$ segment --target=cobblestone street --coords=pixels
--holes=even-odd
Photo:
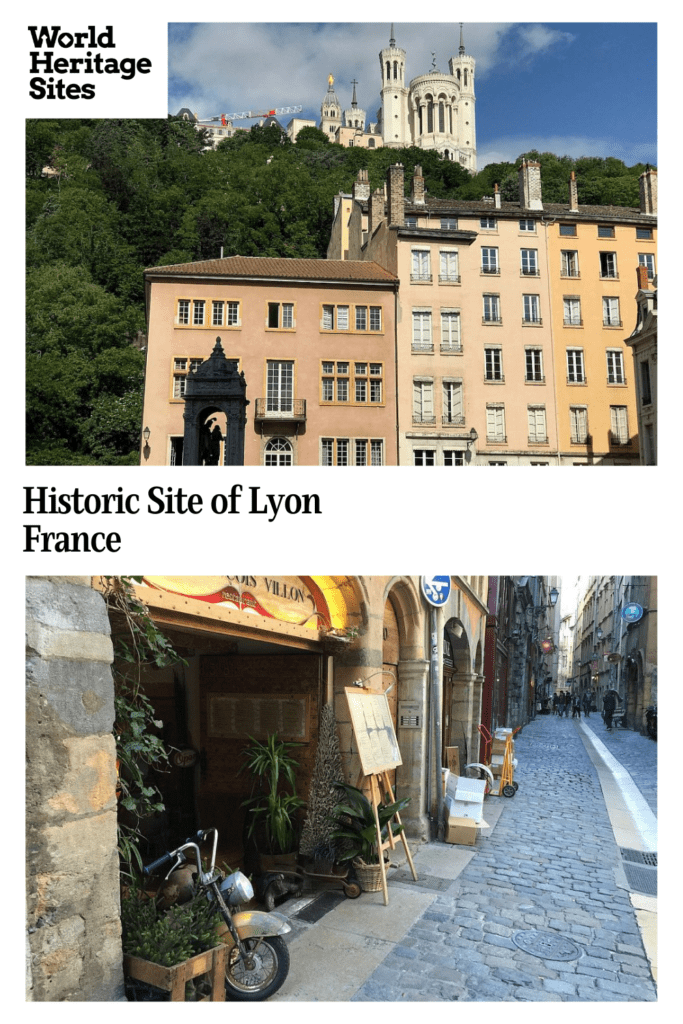
[[[516,742],[518,793],[506,803],[497,826],[488,839],[478,840],[477,853],[450,888],[439,895],[354,996],[355,1000],[431,1000],[624,1001],[656,999],[656,990],[629,893],[615,882],[621,859],[608,816],[599,780],[574,721],[547,715],[528,724]],[[656,744],[635,733],[606,733],[600,715],[592,715],[586,723],[617,757],[629,764],[635,782],[656,801]],[[541,948],[539,957],[521,949],[514,939],[531,930],[549,932],[570,943],[558,944],[555,955],[576,946],[574,958],[552,960],[553,948]]]

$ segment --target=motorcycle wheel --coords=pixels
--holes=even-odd
[[[234,947],[230,952],[225,976],[226,999],[240,1001],[259,1001],[267,999],[281,987],[285,980],[289,971],[290,961],[288,947],[280,936],[268,936],[260,939],[256,938],[244,940],[244,945],[252,954],[252,965],[250,969],[240,955],[238,947]]]

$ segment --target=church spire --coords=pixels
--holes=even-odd
[[[463,32],[463,23],[460,23],[460,36],[459,55],[464,56],[466,51],[465,50]]]
[[[394,24],[392,23],[391,27],[391,31],[389,45],[392,47],[396,46],[395,41]]]

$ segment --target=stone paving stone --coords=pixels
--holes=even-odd
[[[533,720],[516,738],[518,793],[506,803],[496,827],[447,892],[442,892],[361,988],[353,1000],[432,1001],[650,1001],[657,998],[635,915],[627,893],[617,888],[614,870],[620,859],[598,778],[577,729],[568,721],[549,716]],[[552,961],[523,952],[512,941],[516,931],[544,930],[575,942],[580,952],[575,961]],[[638,757],[643,753],[644,789],[656,792],[656,756],[645,738],[633,734],[634,738],[620,739],[622,749],[629,751],[631,775],[638,786]]]

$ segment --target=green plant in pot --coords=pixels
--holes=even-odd
[[[336,783],[337,787],[344,793],[335,809],[333,820],[336,827],[330,836],[337,841],[338,850],[337,858],[340,862],[351,860],[358,873],[363,887],[363,879],[359,870],[376,865],[379,869],[380,859],[377,837],[377,824],[372,804],[360,789],[345,783]],[[409,802],[409,797],[387,804],[381,802],[377,808],[382,844],[388,837],[390,827],[392,836],[399,835],[404,826],[393,821],[394,816],[405,808]]]
[[[274,857],[294,853],[297,847],[299,829],[298,812],[306,804],[296,793],[294,769],[299,765],[290,753],[297,745],[279,740],[276,734],[271,734],[263,743],[249,736],[250,744],[245,750],[242,770],[248,770],[253,776],[252,795],[241,805],[247,808],[247,838],[255,842],[263,861],[263,855]]]

